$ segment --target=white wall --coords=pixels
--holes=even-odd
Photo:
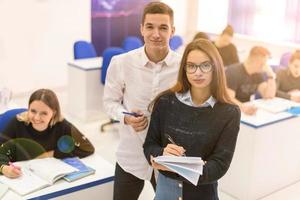
[[[75,40],[81,39],[90,40],[90,36],[91,22],[90,18],[91,0],[0,0],[0,22],[1,26],[0,37],[0,86],[4,85],[12,90],[14,94],[24,93],[41,87],[54,88],[66,87],[67,82],[67,61],[73,58],[73,51],[72,47]]]

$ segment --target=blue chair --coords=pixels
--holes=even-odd
[[[125,52],[122,48],[118,47],[110,47],[106,48],[103,52],[102,57],[103,55],[103,61],[101,71],[101,83],[104,84],[105,84],[106,75],[108,67],[110,63],[111,59],[113,56],[121,54]]]
[[[76,41],[74,44],[74,59],[78,59],[89,58],[97,57],[97,54],[93,44],[89,42],[85,41]]]
[[[178,35],[175,35],[170,39],[169,44],[171,49],[175,51],[181,46],[183,45],[183,41],[182,37]]]
[[[10,121],[18,114],[23,112],[28,110],[24,108],[18,108],[16,109],[12,109],[7,111],[1,115],[0,116],[0,132],[2,132]]]
[[[143,42],[142,41],[139,37],[133,36],[129,36],[127,37],[123,40],[122,47],[125,51],[126,52],[136,49],[143,46]]]
[[[122,48],[118,47],[107,47],[103,52],[103,61],[101,71],[101,83],[104,84],[105,84],[106,74],[107,74],[107,70],[109,66],[111,59],[113,56],[121,54],[125,52]],[[120,122],[111,118],[108,122],[101,125],[101,132],[104,132],[104,128],[109,125]]]

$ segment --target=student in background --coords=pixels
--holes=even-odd
[[[218,50],[222,58],[224,66],[226,67],[229,65],[239,63],[239,60],[236,46],[232,43],[232,41],[234,33],[233,27],[231,25],[227,25],[225,29],[223,31],[217,38],[214,42],[214,43]]]
[[[251,49],[249,54],[247,58],[244,63],[242,63],[228,67],[225,72],[226,74],[228,89],[229,94],[235,103],[240,107],[241,111],[248,115],[252,115],[256,113],[257,108],[253,105],[249,103],[244,103],[250,101],[255,95],[257,92],[263,98],[272,98],[275,96],[276,92],[275,74],[270,67],[266,64],[268,58],[270,54],[266,48],[260,46],[256,46]],[[267,75],[266,81],[264,78],[264,73]]]
[[[12,162],[40,158],[52,157],[61,158],[78,156],[81,157],[85,157],[94,153],[94,147],[84,135],[62,116],[58,99],[53,91],[46,89],[39,89],[30,96],[28,111],[21,113],[14,118],[11,121],[0,136],[0,173],[11,178],[15,178],[21,175],[21,169],[8,163]]]
[[[200,32],[196,33],[193,39],[193,41],[197,39],[205,39],[210,40],[209,36],[205,33],[203,32]]]
[[[300,104],[300,50],[296,50],[292,55],[289,61],[288,68],[279,70],[277,73],[277,79],[276,77],[277,87],[277,91],[276,96],[292,100],[292,101],[299,102]]]
[[[142,147],[147,132],[149,112],[147,111],[147,107],[157,94],[175,84],[181,56],[170,49],[169,45],[169,41],[175,30],[174,26],[173,11],[169,6],[161,2],[151,2],[145,6],[140,29],[146,45],[138,49],[113,57],[108,69],[104,91],[104,107],[109,116],[113,118],[118,119],[121,123],[119,131],[120,137],[120,142],[116,154],[117,159],[114,182],[114,200],[137,200],[144,186],[144,180],[151,180],[152,185],[155,189],[155,182],[153,169],[148,163],[143,153]],[[131,115],[125,114],[123,112],[131,112],[136,113]]]
[[[226,90],[226,83],[224,71],[220,55],[215,47],[210,41],[203,39],[198,39],[187,45],[182,58],[177,84],[170,89],[160,94],[152,103],[153,107],[150,124],[144,146],[144,153],[149,163],[160,172],[158,178],[155,200],[180,199],[195,200],[200,198],[202,200],[218,200],[217,181],[225,174],[228,169],[232,159],[239,130],[240,118],[240,111],[237,105],[233,105]],[[162,155],[182,156],[184,153],[188,156],[192,156],[201,157],[205,162],[203,169],[203,175],[200,176],[197,186],[195,186],[179,175],[152,161],[152,158]],[[167,138],[168,134],[176,144],[172,144]]]

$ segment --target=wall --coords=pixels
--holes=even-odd
[[[72,47],[75,40],[81,39],[90,40],[90,0],[0,0],[0,22],[1,26],[0,37],[0,86],[4,85],[12,90],[15,95],[33,90],[40,87],[57,88],[65,87],[67,83],[67,61],[73,58],[73,51]]]

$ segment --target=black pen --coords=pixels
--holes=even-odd
[[[174,141],[172,138],[169,134],[165,134],[168,140],[173,144],[178,146]],[[186,156],[185,152],[184,154],[183,152],[182,156]]]
[[[122,112],[124,114],[134,116],[135,117],[139,117],[143,115],[135,112],[124,112],[126,111]]]

